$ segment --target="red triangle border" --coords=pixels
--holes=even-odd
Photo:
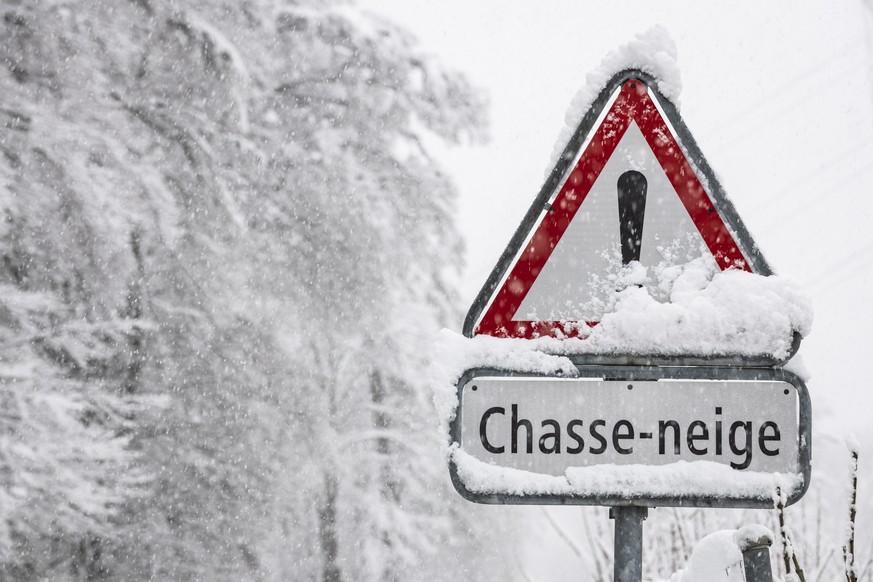
[[[534,233],[517,257],[502,285],[496,292],[475,329],[474,334],[531,339],[545,336],[560,337],[578,337],[587,335],[588,329],[599,322],[545,321],[517,321],[513,317],[629,126],[631,121],[635,121],[721,270],[732,268],[752,271],[749,263],[654,102],[644,81],[632,78],[622,83],[617,96],[574,167],[562,185],[550,209],[535,227]]]

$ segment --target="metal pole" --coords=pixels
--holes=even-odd
[[[610,509],[610,517],[615,520],[614,553],[614,582],[642,582],[642,552],[643,530],[642,523],[647,517],[647,507],[618,506]]]
[[[772,542],[769,535],[763,535],[755,539],[749,539],[741,541],[739,547],[743,557],[745,580],[748,582],[773,582],[772,568],[770,559],[769,548]]]

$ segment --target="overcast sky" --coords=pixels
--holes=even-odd
[[[873,17],[859,0],[839,2],[697,3],[608,3],[444,0],[437,2],[402,0],[367,0],[363,5],[407,27],[446,64],[463,71],[489,96],[492,140],[485,146],[440,152],[461,190],[460,224],[468,242],[468,263],[462,287],[465,305],[472,301],[542,184],[552,147],[561,129],[569,101],[606,54],[657,23],[663,25],[676,41],[683,85],[679,106],[684,120],[775,271],[802,282],[815,304],[815,324],[801,351],[810,373],[816,428],[841,433],[853,430],[865,441],[873,442],[868,416],[873,412],[873,378],[866,366],[873,340],[873,125]]]

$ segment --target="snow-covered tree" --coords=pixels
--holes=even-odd
[[[421,143],[426,132],[452,142],[482,137],[481,102],[462,77],[438,67],[406,33],[347,4],[299,1],[43,0],[3,3],[0,24],[0,201],[4,213],[2,286],[3,373],[0,454],[1,571],[13,579],[259,579],[364,580],[445,579],[487,568],[497,578],[507,572],[493,553],[471,559],[485,547],[470,510],[452,493],[438,449],[428,387],[423,381],[430,335],[455,314],[451,283],[461,246],[452,222],[454,189]]]

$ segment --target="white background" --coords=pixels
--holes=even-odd
[[[440,158],[461,187],[460,224],[468,242],[468,263],[462,283],[463,304],[470,304],[540,187],[570,99],[607,53],[656,24],[664,25],[676,42],[683,84],[679,111],[774,270],[801,282],[814,301],[815,323],[800,352],[810,373],[815,429],[840,436],[854,431],[863,443],[872,442],[873,380],[868,363],[873,340],[873,84],[871,80],[873,45],[873,7],[865,7],[860,0],[840,2],[684,3],[476,1],[367,0],[364,6],[410,29],[442,62],[462,71],[487,94],[490,102],[491,140],[487,145],[440,151]]]

